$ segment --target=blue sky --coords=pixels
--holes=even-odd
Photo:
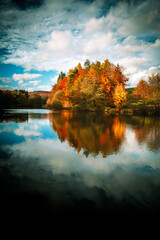
[[[62,71],[67,73],[69,69],[75,67],[79,62],[83,65],[87,58],[91,61],[98,60],[102,62],[107,58],[116,65],[118,63],[124,67],[124,72],[129,78],[128,86],[135,86],[141,78],[147,79],[150,74],[160,72],[160,2],[157,0],[126,0],[120,1],[112,0],[90,0],[86,1],[80,0],[61,0],[57,1],[49,0],[1,0],[0,6],[0,89],[24,89],[29,91],[40,90],[51,90],[52,85],[56,82],[58,74]]]

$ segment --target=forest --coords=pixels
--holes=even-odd
[[[46,102],[48,98],[49,94],[49,93],[41,91],[37,92],[30,92],[23,90],[18,90],[16,89],[12,91],[7,90],[3,90],[5,91],[0,90],[0,109],[5,108],[41,108],[45,106],[46,106]]]
[[[58,77],[57,82],[53,87],[50,95],[47,101],[47,108],[52,109],[70,109],[96,111],[106,111],[114,113],[119,112],[127,108],[131,109],[129,113],[137,112],[150,113],[159,113],[160,101],[160,74],[156,74],[148,77],[147,81],[141,79],[135,88],[126,88],[126,85],[129,80],[123,73],[123,67],[118,64],[116,66],[107,59],[102,63],[98,61],[90,63],[91,62],[87,59],[82,67],[80,63],[74,68],[69,70],[67,74],[61,72]]]

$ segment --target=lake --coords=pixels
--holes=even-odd
[[[31,214],[36,216],[69,213],[82,214],[102,214],[124,216],[143,216],[158,215],[160,212],[160,118],[153,117],[131,116],[107,116],[101,113],[62,111],[53,111],[42,109],[10,109],[1,111],[0,122],[0,183],[1,205],[4,216],[9,216],[14,214],[18,214],[22,215]]]

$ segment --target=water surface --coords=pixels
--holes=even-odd
[[[9,215],[15,213],[32,214],[37,215],[44,214],[81,213],[86,214],[131,215],[146,216],[160,214],[160,119],[152,117],[143,117],[135,116],[119,117],[121,116],[110,117],[100,113],[79,113],[68,111],[53,111],[38,109],[13,109],[1,111],[0,124],[0,177],[1,205],[4,213]]]

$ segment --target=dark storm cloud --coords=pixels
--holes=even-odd
[[[11,0],[12,4],[21,10],[24,10],[32,8],[37,8],[42,6],[44,2],[44,0]]]
[[[0,48],[0,54],[1,56],[6,55],[10,54],[8,53],[8,49],[6,48]]]

